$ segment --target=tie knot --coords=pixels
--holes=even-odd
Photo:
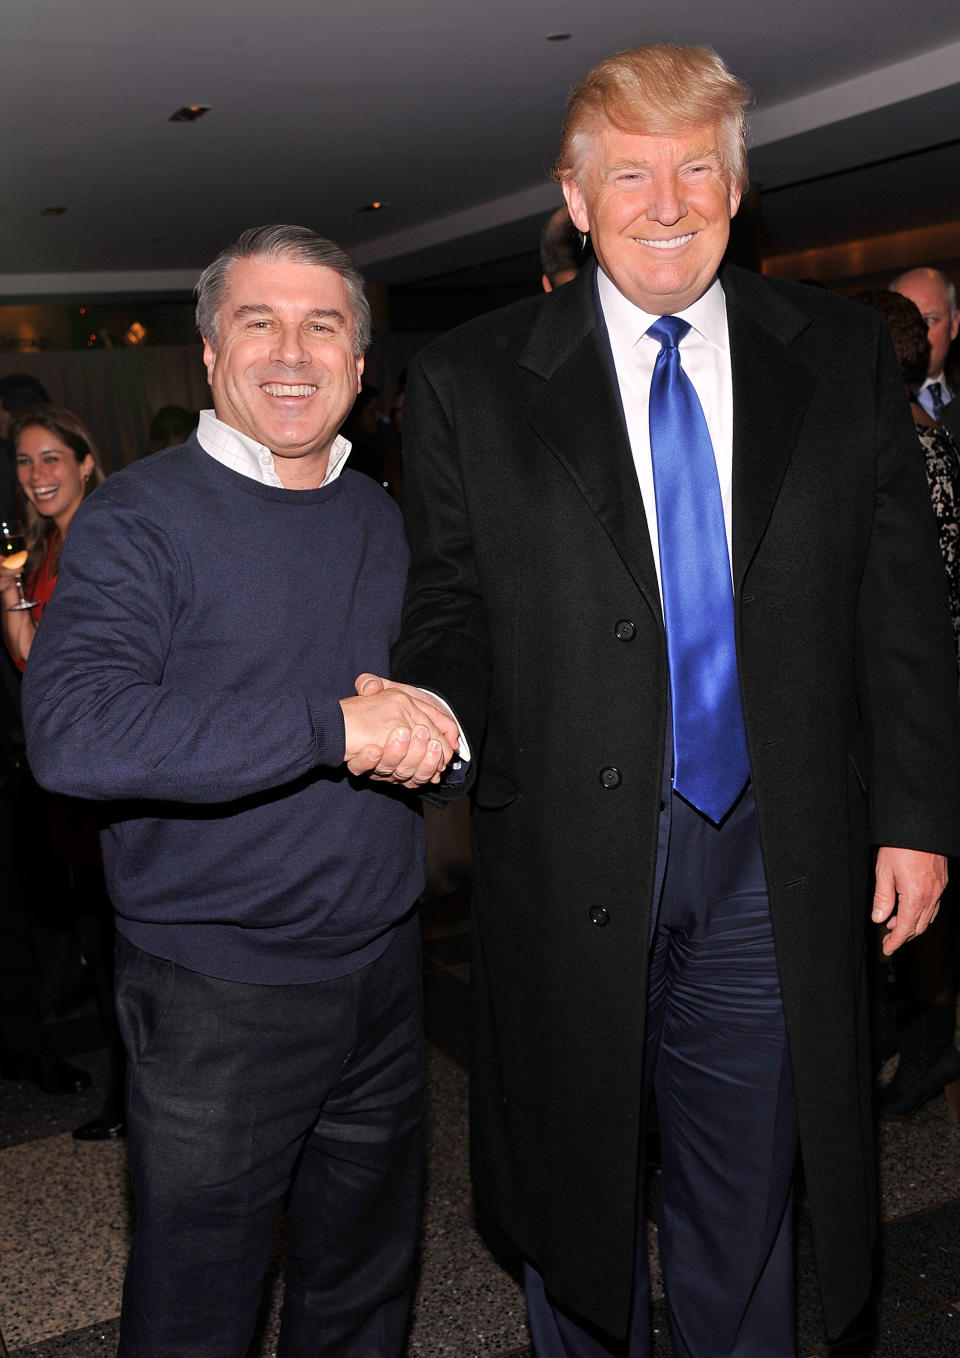
[[[682,338],[686,335],[690,328],[690,323],[676,316],[670,315],[661,317],[650,326],[645,333],[658,341],[663,349],[676,348]]]

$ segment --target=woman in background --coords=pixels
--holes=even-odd
[[[86,496],[104,480],[91,434],[75,415],[61,408],[46,406],[29,410],[12,422],[9,433],[14,449],[15,473],[27,530],[28,559],[24,568],[26,596],[38,605],[29,611],[13,611],[18,598],[13,571],[0,571],[3,638],[17,667],[23,672],[45,606],[55,589],[63,544],[73,518]],[[34,801],[46,830],[49,851],[66,866],[66,883],[59,877],[51,892],[71,897],[80,945],[95,977],[98,1003],[109,1042],[111,1066],[102,1114],[73,1131],[78,1140],[101,1140],[125,1134],[123,1103],[123,1050],[115,1020],[113,1000],[113,916],[104,885],[96,820],[90,803],[44,794],[34,787]],[[43,895],[42,865],[32,870],[41,880],[33,882]],[[36,823],[25,827],[36,835],[40,830]],[[28,873],[23,885],[28,891],[32,882]]]
[[[27,411],[11,423],[9,434],[14,450],[16,481],[24,503],[29,555],[23,572],[27,597],[38,602],[35,608],[17,613],[10,609],[18,601],[14,573],[0,572],[3,609],[3,637],[15,663],[22,673],[42,612],[55,586],[63,540],[73,517],[86,495],[103,480],[92,438],[88,430],[71,412],[48,405]]]

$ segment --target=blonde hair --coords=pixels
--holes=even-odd
[[[71,449],[79,465],[88,455],[93,458],[94,467],[84,484],[83,498],[89,495],[104,479],[98,452],[92,436],[86,426],[71,411],[49,405],[40,405],[25,411],[11,422],[8,437],[15,450],[18,439],[28,428],[39,427],[46,430]],[[30,573],[39,566],[45,554],[50,537],[57,531],[55,523],[39,514],[17,485],[17,495],[25,525],[29,556],[23,572]]]
[[[569,97],[563,124],[560,150],[553,170],[557,180],[580,177],[591,141],[605,121],[630,134],[673,135],[697,126],[712,125],[720,129],[720,151],[723,167],[732,185],[744,192],[748,184],[745,110],[752,97],[750,89],[733,75],[713,49],[701,46],[647,45],[618,52],[597,65],[579,83]]]

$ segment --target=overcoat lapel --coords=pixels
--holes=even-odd
[[[519,363],[543,379],[543,389],[531,408],[529,419],[536,434],[562,464],[609,537],[653,611],[660,617],[661,609],[651,544],[606,337],[596,318],[591,269],[584,269],[576,280],[556,292],[554,305],[543,308]]]
[[[731,356],[733,396],[733,575],[737,592],[763,537],[796,444],[803,419],[817,380],[809,365],[791,353],[791,344],[809,323],[808,318],[781,298],[770,294],[755,277],[737,269],[727,269],[720,275],[726,297]]]
[[[530,422],[539,437],[565,468],[608,535],[653,610],[660,615],[660,603],[651,544],[606,340],[595,311],[592,270],[583,270],[577,280],[558,291],[553,305],[543,308],[519,363],[543,380],[543,388],[531,411]],[[735,589],[739,588],[766,529],[816,383],[812,369],[790,351],[792,343],[810,323],[806,315],[764,287],[762,281],[734,267],[722,272],[729,324],[733,387],[733,562]]]

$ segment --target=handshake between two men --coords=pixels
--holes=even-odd
[[[428,783],[437,783],[458,749],[460,735],[457,723],[438,698],[419,689],[364,672],[356,680],[357,696],[340,700],[345,726],[345,763],[351,773],[415,788]]]

